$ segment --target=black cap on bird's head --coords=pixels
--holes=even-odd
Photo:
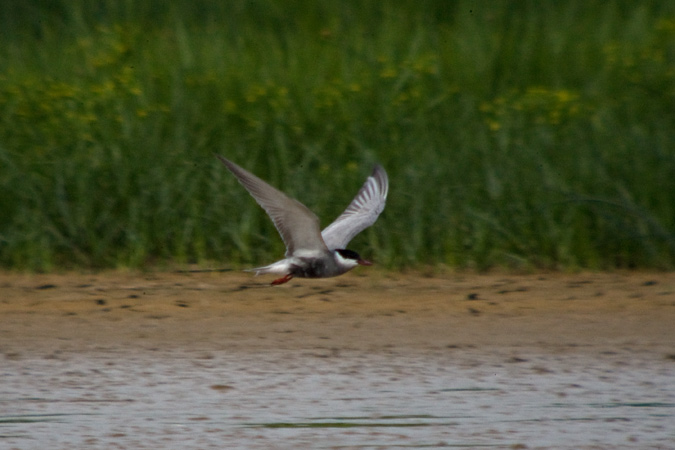
[[[350,259],[356,261],[360,265],[372,265],[372,262],[362,259],[358,253],[352,250],[346,249],[336,249],[335,251],[339,253],[342,257],[346,259]]]

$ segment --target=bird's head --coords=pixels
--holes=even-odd
[[[362,259],[358,253],[354,251],[347,249],[335,249],[336,255],[339,262],[343,265],[352,268],[358,265],[363,265],[368,266],[373,264],[372,262]]]

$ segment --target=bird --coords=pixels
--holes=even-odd
[[[360,265],[369,266],[373,263],[365,260],[356,252],[345,247],[360,232],[374,224],[384,209],[389,188],[388,177],[384,168],[377,164],[355,197],[344,211],[336,220],[321,231],[318,217],[302,203],[292,198],[236,164],[220,155],[216,155],[219,159],[266,212],[274,224],[286,247],[285,258],[266,266],[249,269],[257,275],[264,274],[274,274],[282,276],[272,281],[271,285],[280,285],[290,281],[293,277],[306,278],[325,278],[339,276]]]

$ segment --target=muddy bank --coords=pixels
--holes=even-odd
[[[545,347],[552,351],[609,351],[616,346],[634,346],[662,353],[665,358],[675,350],[675,275],[658,273],[491,275],[455,274],[442,277],[425,277],[364,271],[333,279],[319,280],[293,280],[284,286],[270,287],[268,279],[240,273],[118,273],[47,275],[0,274],[0,351],[8,357],[26,352],[87,351],[119,347],[128,350],[157,348],[231,351],[312,349],[329,353],[343,350],[432,349],[457,349],[481,346],[512,347]]]

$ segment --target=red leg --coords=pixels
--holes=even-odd
[[[283,284],[289,281],[293,278],[293,275],[292,274],[288,274],[283,277],[275,280],[270,284],[273,285],[278,285]]]

